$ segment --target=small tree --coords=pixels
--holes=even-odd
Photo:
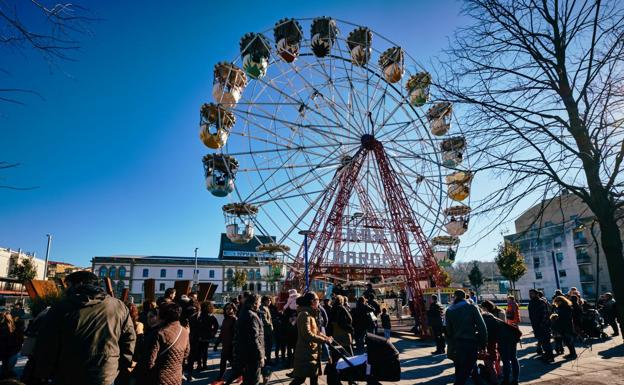
[[[449,287],[451,284],[451,275],[445,269],[441,269],[440,280],[439,285],[442,287]]]
[[[241,288],[247,281],[247,275],[242,271],[236,271],[233,276],[229,281],[235,289],[236,288]]]
[[[515,283],[526,273],[527,269],[524,260],[524,258],[520,252],[519,247],[507,241],[500,245],[499,244],[498,252],[495,261],[500,271],[501,275],[509,280],[511,284],[513,292],[515,293]]]
[[[484,280],[483,275],[479,267],[479,265],[477,261],[473,261],[473,266],[468,276],[468,278],[471,284],[474,288],[478,295],[480,287],[483,285]]]
[[[37,274],[37,272],[33,257],[29,257],[27,258],[23,258],[20,262],[16,262],[12,267],[9,272],[9,277],[13,278],[17,278],[22,284],[26,282],[35,278]]]

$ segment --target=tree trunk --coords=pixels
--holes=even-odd
[[[601,231],[601,238],[602,248],[605,255],[609,271],[609,275],[612,285],[614,297],[619,303],[617,307],[620,324],[624,323],[624,282],[621,277],[624,277],[624,263],[623,246],[620,231],[615,216],[615,211],[605,213],[606,215],[597,217]],[[597,270],[596,274],[600,274]]]

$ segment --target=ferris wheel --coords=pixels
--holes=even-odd
[[[203,158],[207,188],[215,196],[225,200],[223,208],[228,238],[233,242],[245,243],[260,235],[269,236],[270,242],[259,249],[281,253],[297,275],[301,272],[304,253],[309,249],[309,264],[312,277],[349,275],[356,276],[404,276],[414,299],[422,287],[434,284],[439,275],[439,265],[452,261],[460,236],[467,230],[470,212],[468,203],[472,178],[465,155],[467,145],[461,133],[451,125],[452,105],[430,95],[432,77],[401,47],[366,27],[325,17],[311,19],[282,19],[273,28],[259,33],[247,33],[240,40],[240,54],[231,61],[218,62],[214,68],[213,101],[202,105],[200,113],[200,138],[212,151]]]

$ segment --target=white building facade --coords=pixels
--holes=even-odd
[[[20,250],[13,250],[9,248],[0,248],[0,277],[4,278],[8,278],[9,274],[15,263],[19,263],[25,259],[32,258],[35,267],[37,272],[36,279],[43,279],[44,274],[45,262],[43,260],[36,258],[34,253],[24,252]]]

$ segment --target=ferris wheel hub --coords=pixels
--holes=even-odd
[[[365,134],[361,136],[361,142],[362,146],[368,150],[372,150],[377,142],[376,138],[373,135],[369,134]]]

